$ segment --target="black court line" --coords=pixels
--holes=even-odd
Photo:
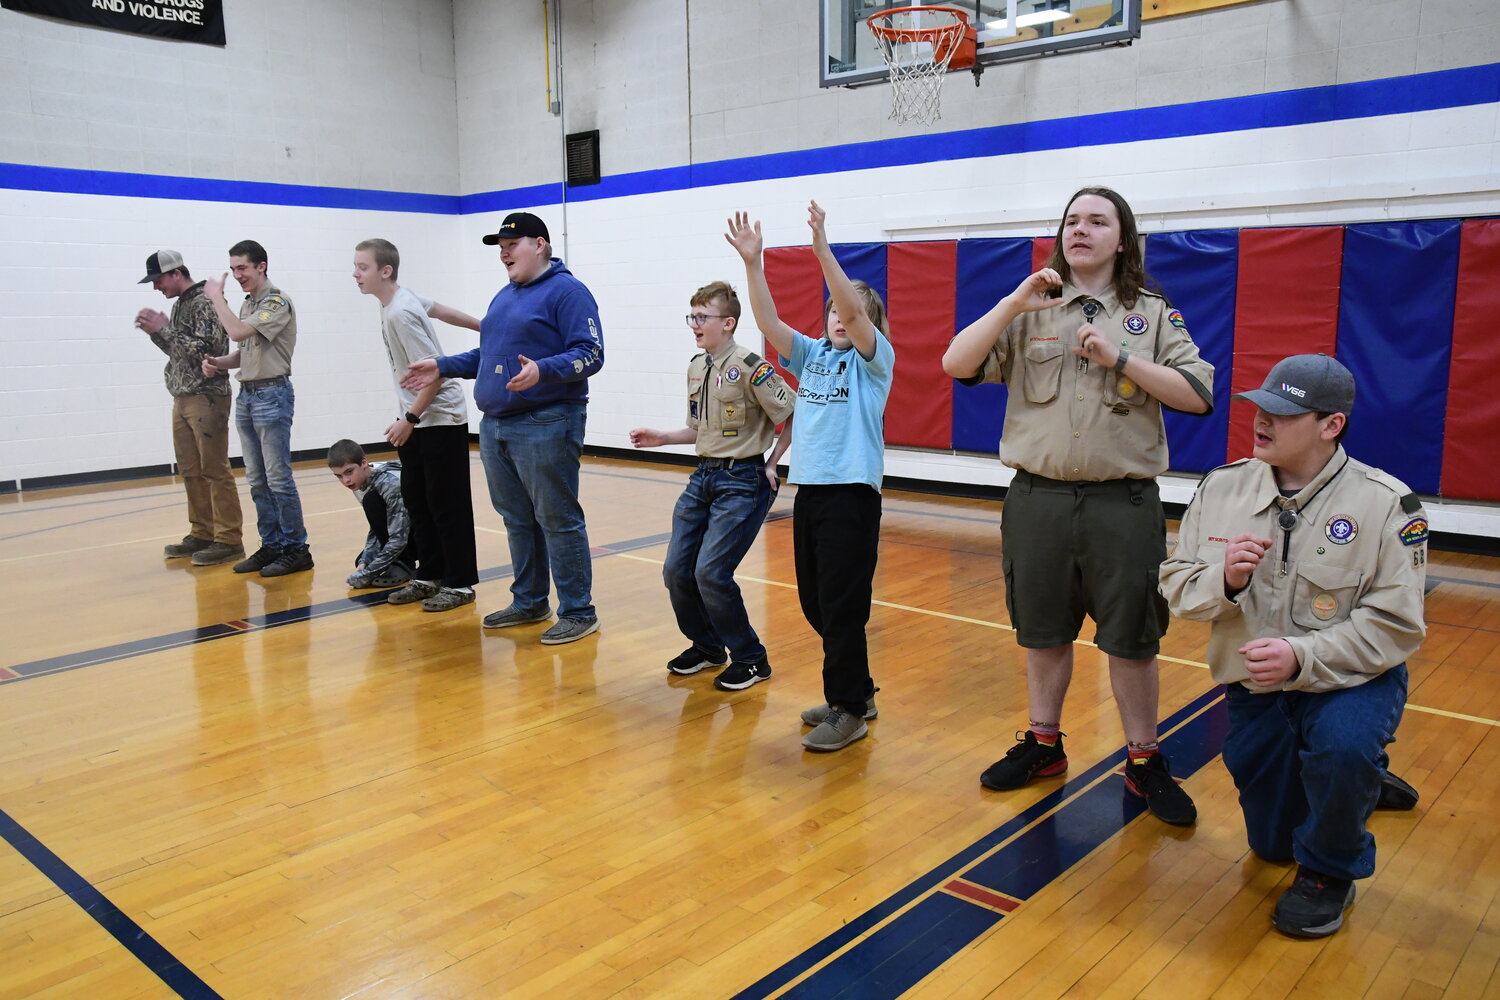
[[[0,836],[180,997],[186,1000],[223,1000],[223,998],[86,880],[40,842],[4,811],[0,809]]]
[[[27,662],[0,668],[0,685],[94,665],[117,661],[151,653],[305,622],[313,619],[352,612],[385,603],[390,590],[350,596],[230,622],[214,624]],[[595,558],[665,544],[671,540],[670,532],[595,547]],[[488,582],[509,577],[512,573],[510,564],[480,571],[479,582]]]

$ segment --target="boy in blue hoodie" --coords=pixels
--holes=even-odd
[[[513,570],[512,604],[484,618],[486,628],[503,628],[549,620],[549,583],[555,582],[559,600],[558,621],[541,634],[543,644],[571,643],[598,630],[599,622],[591,597],[592,566],[584,516],[577,496],[586,415],[587,379],[603,367],[603,342],[597,306],[589,290],[552,253],[547,227],[536,215],[520,212],[508,215],[497,233],[483,237],[484,244],[498,247],[510,282],[496,294],[480,324],[480,347],[469,352],[412,363],[401,385],[418,391],[438,377],[476,379],[475,401],[484,414],[480,429],[481,453],[493,506],[505,521]]]

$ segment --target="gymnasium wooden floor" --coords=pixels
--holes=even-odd
[[[681,649],[659,572],[682,467],[589,459],[583,474],[603,631],[569,647],[540,647],[539,626],[482,634],[481,615],[508,602],[507,548],[473,457],[483,581],[477,606],[438,616],[348,595],[343,582],[364,530],[354,499],[318,464],[298,467],[317,570],[275,581],[161,560],[161,546],[184,533],[184,497],[170,479],[0,498],[4,654],[0,669],[0,998],[702,998],[1381,997],[1500,997],[1500,560],[1433,553],[1428,640],[1417,660],[1393,766],[1423,793],[1416,812],[1376,814],[1379,861],[1340,934],[1321,943],[1287,940],[1269,929],[1269,911],[1291,872],[1248,857],[1232,788],[1217,755],[1223,707],[1201,663],[1206,630],[1174,622],[1162,666],[1162,714],[1174,763],[1201,810],[1196,828],[1171,829],[1141,814],[1118,778],[1121,734],[1097,651],[1083,645],[1067,712],[1071,773],[1009,795],[982,791],[976,778],[1025,724],[1024,683],[1000,595],[998,505],[888,492],[871,635],[881,711],[868,738],[835,755],[804,753],[797,712],[821,700],[817,648],[794,592],[787,495],[740,570],[748,605],[772,653],[773,680],[732,695],[713,690],[710,675],[670,679],[662,664]]]

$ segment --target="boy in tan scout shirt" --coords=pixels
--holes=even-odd
[[[733,573],[755,539],[772,498],[777,476],[763,459],[775,436],[775,426],[789,417],[795,404],[789,388],[768,362],[733,340],[742,308],[734,289],[723,281],[701,287],[692,297],[688,323],[702,352],[690,360],[687,381],[687,426],[672,432],[640,427],[629,432],[632,444],[638,448],[694,443],[700,460],[674,510],[672,535],[663,574],[680,630],[693,644],[666,664],[671,674],[688,675],[725,665],[727,645],[729,667],[713,682],[720,690],[740,690],[768,678],[771,672],[765,649],[750,623]]]
[[[257,572],[267,578],[313,569],[301,504],[291,466],[290,437],[295,401],[290,375],[297,334],[296,312],[290,298],[269,281],[267,253],[258,242],[246,239],[229,248],[230,271],[246,295],[236,316],[223,295],[228,274],[205,282],[204,288],[230,341],[238,346],[229,355],[203,358],[203,374],[208,375],[238,367],[241,387],[236,406],[236,423],[241,440],[246,476],[256,510],[261,548],[232,567],[236,573]]]
[[[1251,849],[1267,861],[1299,863],[1294,881],[1277,902],[1272,925],[1293,937],[1320,937],[1335,933],[1355,895],[1353,882],[1374,872],[1375,843],[1365,824],[1393,779],[1386,774],[1387,754],[1407,698],[1406,660],[1424,639],[1423,603],[1428,525],[1419,501],[1399,480],[1350,458],[1340,444],[1354,400],[1354,378],[1341,363],[1323,354],[1288,357],[1273,368],[1262,388],[1235,396],[1256,404],[1254,456],[1210,472],[1183,518],[1177,547],[1160,569],[1161,592],[1180,617],[1212,622],[1208,659],[1215,681],[1225,684],[1230,723],[1222,755],[1238,789]]]

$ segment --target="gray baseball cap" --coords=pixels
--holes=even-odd
[[[1314,412],[1350,414],[1355,398],[1355,383],[1352,375],[1346,367],[1333,357],[1321,353],[1290,356],[1274,366],[1260,389],[1235,394],[1232,398],[1247,401],[1272,414],[1286,416]]]
[[[143,284],[151,282],[157,277],[186,265],[180,253],[174,250],[159,250],[149,255],[146,261],[146,276],[137,283]]]

